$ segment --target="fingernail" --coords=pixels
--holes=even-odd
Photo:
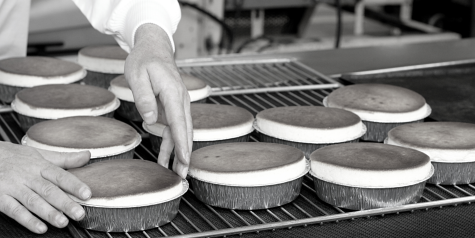
[[[80,194],[82,198],[82,200],[88,200],[91,196],[91,192],[89,188],[84,187],[82,188],[81,189]]]
[[[79,221],[80,220],[85,216],[85,212],[82,208],[78,207],[74,207],[72,210],[72,212],[74,215],[75,220]]]
[[[47,230],[47,226],[44,224],[40,222],[38,222],[36,226],[37,232],[40,233],[45,233]]]
[[[148,124],[153,124],[154,122],[152,117],[153,117],[154,112],[152,111],[148,112],[143,114],[144,118],[144,121]]]
[[[58,225],[63,227],[67,225],[68,221],[68,219],[63,215],[59,215],[59,218],[58,216],[57,221]]]

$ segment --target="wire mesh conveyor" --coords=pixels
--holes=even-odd
[[[122,237],[143,237],[147,238],[160,237],[208,237],[238,235],[278,229],[288,229],[293,227],[315,225],[367,217],[383,216],[387,214],[396,214],[418,210],[434,209],[445,206],[455,206],[475,201],[475,184],[443,186],[439,185],[427,185],[422,197],[418,203],[396,207],[358,211],[351,211],[328,205],[317,198],[312,179],[307,175],[304,179],[300,196],[293,202],[280,207],[253,211],[231,210],[212,207],[202,203],[194,195],[193,187],[183,196],[177,217],[170,223],[157,228],[139,232],[108,233],[86,230],[75,225],[70,225],[69,228],[72,235],[77,238]],[[248,91],[238,95],[231,85],[220,84],[216,83],[214,92],[233,92],[225,94],[215,94],[208,99],[208,103],[232,105],[245,108],[255,115],[260,111],[268,108],[285,106],[312,105],[321,106],[323,98],[329,94],[337,85],[314,89],[314,88],[285,91],[262,91],[254,92]],[[0,135],[3,141],[9,141],[13,143],[20,143],[21,138],[24,134],[21,130],[16,114],[10,111],[8,107],[0,107]],[[148,136],[139,123],[125,121],[138,131],[145,138],[136,149],[134,158],[155,161],[158,156],[152,152]],[[194,66],[191,68],[181,67],[183,71],[191,73],[197,76],[204,76],[199,73],[206,71],[203,67]],[[259,142],[259,134],[253,133],[250,139],[255,142]],[[283,85],[294,85],[291,81],[281,80]],[[295,74],[303,77],[302,80],[309,79],[299,74]],[[261,84],[261,89],[269,88]]]

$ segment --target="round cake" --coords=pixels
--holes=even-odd
[[[26,132],[28,128],[37,123],[45,120],[76,116],[103,116],[112,117],[115,109],[119,107],[120,103],[113,93],[101,88],[91,86],[75,84],[61,85],[45,85],[24,89],[16,94],[15,99],[12,103],[12,109],[18,113],[19,119],[22,129]]]
[[[134,154],[134,148],[138,146],[141,141],[141,137],[133,127],[112,118],[102,117],[78,116],[46,121],[36,124],[28,130],[22,140],[22,144],[28,146],[46,150],[62,152],[76,152],[86,150],[90,151],[91,155],[91,159],[89,163],[112,159],[132,159]]]
[[[301,150],[305,153],[306,157],[309,158],[310,154],[317,149],[331,144],[350,142],[358,142],[359,138],[365,134],[366,128],[357,115],[351,112],[345,110],[333,108],[328,108],[317,106],[294,106],[290,107],[281,107],[268,109],[257,113],[254,128],[260,132],[260,137],[262,142],[267,142],[284,144],[292,146]]]
[[[387,136],[387,132],[391,129],[404,123],[421,122],[431,113],[431,109],[422,96],[411,90],[391,85],[377,84],[358,84],[340,88],[332,92],[329,96],[324,99],[324,105],[327,107],[344,109],[352,112],[358,115],[367,127],[367,133],[361,138],[364,140],[382,142]]]
[[[15,58],[0,60],[0,100],[9,103],[14,100],[15,94],[22,89],[41,85],[52,84],[67,84],[76,82],[82,79],[86,75],[86,71],[80,65],[70,62],[47,57],[19,57]]]
[[[84,81],[87,85],[92,85],[104,88],[108,88],[112,79],[124,73],[124,69],[125,61],[128,55],[129,54],[118,46],[114,45],[103,45],[101,46],[92,46],[86,47],[80,50],[78,54],[78,63],[82,65],[88,72],[88,73]]]
[[[375,143],[349,143],[329,146],[317,150],[310,155],[311,173],[313,177],[318,197],[324,201],[335,206],[356,210],[395,206],[417,202],[421,197],[426,181],[433,175],[433,168],[427,155],[416,150],[390,145]]]
[[[303,153],[298,149],[285,145],[266,143],[243,142],[239,143],[230,143],[208,146],[192,152],[189,170],[189,175],[197,198],[210,205],[232,209],[243,209],[247,210],[262,209],[278,206],[291,202],[299,195],[303,177],[308,171],[307,162]]]
[[[110,84],[109,91],[113,92],[121,101],[121,106],[117,109],[117,113],[123,117],[130,120],[135,121],[142,121],[142,118],[135,105],[133,95],[129,85],[124,75],[121,75],[112,80]],[[182,79],[189,93],[191,102],[200,103],[205,103],[207,98],[211,91],[210,87],[205,83],[201,80],[195,77],[185,74],[181,74]]]
[[[83,220],[79,221],[79,225],[87,229],[109,232],[130,232],[154,228],[170,222],[177,215],[181,196],[188,190],[188,183],[173,172],[153,162],[133,159],[118,159],[98,162],[79,168],[67,170],[91,188],[92,195],[90,199],[86,201],[81,200],[71,195],[69,196],[84,207],[86,214]]]
[[[466,184],[475,182],[475,124],[455,122],[428,122],[426,123],[418,123],[402,125],[391,130],[388,134],[387,144],[395,145],[415,149],[429,155],[435,170],[434,174],[428,182],[438,184]]]
[[[225,105],[203,104],[191,104],[190,110],[193,123],[193,151],[203,147],[215,144],[234,142],[247,142],[249,139],[249,135],[253,130],[253,126],[252,126],[254,118],[252,114],[243,108]],[[155,124],[151,125],[143,124],[143,128],[150,133],[150,138],[153,150],[158,153],[161,143],[161,139],[165,125],[160,116]]]

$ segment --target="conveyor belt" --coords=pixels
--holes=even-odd
[[[390,217],[374,223],[382,223],[392,217],[407,216],[411,219],[418,220],[410,215],[411,211],[424,217],[424,211],[428,209],[439,212],[438,208],[446,206],[452,207],[461,204],[469,204],[475,200],[475,185],[444,186],[428,185],[424,191],[422,199],[418,203],[397,207],[359,211],[350,211],[331,206],[319,200],[316,196],[311,179],[307,176],[304,180],[301,195],[293,202],[278,208],[254,211],[253,212],[222,209],[205,205],[196,199],[192,189],[186,193],[180,205],[180,211],[176,218],[170,223],[156,229],[147,230],[142,232],[118,233],[107,233],[90,231],[70,225],[71,233],[76,237],[161,237],[168,236],[181,237],[188,236],[197,237],[220,236],[251,233],[255,234],[259,232],[264,234],[275,229],[291,229],[305,234],[305,229],[314,230],[315,226],[307,227],[311,225],[321,225],[323,230],[330,226],[337,230],[339,224],[354,224],[363,220],[374,221],[373,219],[384,216]],[[333,89],[322,89],[318,90],[304,90],[288,92],[254,93],[213,96],[209,98],[208,103],[233,105],[245,108],[254,114],[267,108],[282,106],[307,105],[321,105],[322,100]],[[23,133],[20,128],[15,114],[10,112],[0,114],[0,134],[4,140],[9,140],[14,143],[19,143]],[[140,146],[136,148],[135,158],[154,161],[157,155],[151,152],[149,142],[145,133],[141,128],[139,123],[128,122],[142,134],[145,138]],[[252,134],[251,140],[258,142],[258,134]],[[277,234],[290,234],[287,232],[281,232]]]

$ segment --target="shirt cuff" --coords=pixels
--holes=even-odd
[[[119,24],[122,23],[121,35],[116,35],[116,39],[121,47],[128,52],[134,47],[134,39],[137,29],[144,24],[151,23],[160,27],[165,31],[169,38],[173,51],[175,51],[175,48],[173,38],[173,34],[176,30],[181,17],[181,11],[178,2],[174,0],[162,0],[158,1],[156,0],[152,1],[148,0],[149,1],[141,1],[131,6],[123,16],[119,11],[122,19]],[[112,16],[112,20],[116,17]],[[118,21],[110,21],[112,23]]]

